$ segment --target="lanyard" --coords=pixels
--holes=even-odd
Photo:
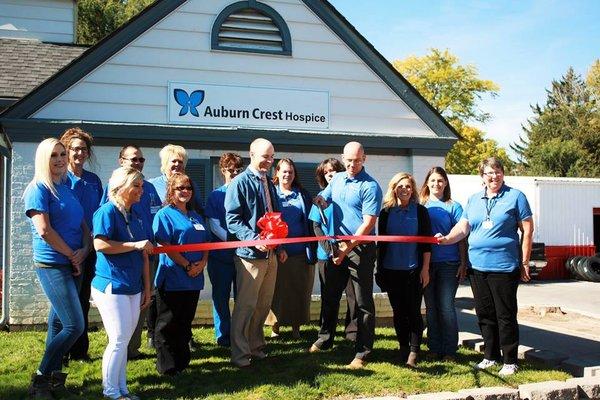
[[[486,220],[490,221],[490,215],[493,208],[497,202],[497,200],[496,202],[497,196],[490,199],[491,198],[486,197]]]

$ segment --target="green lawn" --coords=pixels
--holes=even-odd
[[[571,376],[563,372],[525,363],[515,376],[504,379],[497,376],[498,368],[490,372],[475,372],[470,365],[481,360],[481,354],[461,348],[458,362],[422,361],[416,371],[402,366],[398,359],[397,343],[392,328],[377,328],[377,339],[371,361],[363,371],[348,370],[344,366],[353,358],[353,346],[340,338],[333,350],[317,354],[309,354],[304,351],[316,337],[316,326],[304,328],[301,340],[293,340],[289,331],[283,328],[281,338],[269,340],[269,359],[254,363],[250,369],[240,370],[229,364],[229,351],[214,345],[212,328],[194,328],[194,337],[201,347],[193,355],[192,366],[184,373],[175,377],[163,377],[156,374],[154,351],[142,346],[145,358],[128,362],[128,380],[130,390],[145,399],[293,399],[304,400],[334,398],[354,398],[364,396],[396,395],[442,391],[455,391],[462,388],[490,386],[516,386],[522,383],[557,379],[563,380]],[[44,344],[45,332],[0,332],[0,399],[25,398],[31,372],[37,368]],[[90,355],[94,361],[88,363],[72,362],[65,372],[69,373],[68,386],[86,399],[101,399],[101,355],[106,342],[103,330],[91,334]]]

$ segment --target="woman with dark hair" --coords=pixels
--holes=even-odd
[[[427,243],[394,243],[380,242],[378,258],[378,285],[386,291],[392,308],[394,325],[400,348],[401,359],[408,367],[416,368],[423,330],[423,322],[420,311],[423,289],[429,282],[429,266],[431,251],[431,245]],[[425,207],[418,203],[415,180],[411,174],[400,172],[390,180],[383,202],[383,208],[379,217],[379,235],[431,236],[429,215]]]
[[[312,206],[309,218],[312,222],[314,231],[316,236],[335,235],[333,223],[333,205],[330,204],[326,209],[322,210],[325,221],[323,221],[319,209],[316,205]],[[345,322],[345,335],[347,340],[355,341],[357,333],[356,306],[356,295],[350,278],[345,289],[347,308]],[[316,179],[321,189],[325,189],[333,177],[336,173],[345,171],[345,168],[341,161],[335,158],[329,158],[322,161],[316,169]],[[337,252],[336,241],[319,241],[317,249],[317,264],[320,282],[322,286],[325,278],[325,263],[332,262],[331,257]]]
[[[314,265],[315,259],[313,243],[284,244],[288,257],[285,263],[279,263],[274,294],[271,307],[271,312],[266,323],[272,326],[272,336],[278,336],[280,326],[291,326],[293,338],[300,338],[300,326],[310,322],[310,305],[314,274]],[[313,236],[313,230],[308,218],[312,198],[301,186],[294,162],[288,158],[283,158],[276,164],[274,181],[281,204],[282,218],[288,225],[288,237]]]
[[[230,340],[231,318],[229,303],[232,291],[236,292],[235,285],[236,272],[234,262],[235,249],[230,249],[210,251],[207,269],[209,278],[212,286],[213,316],[216,342],[219,346],[230,347]],[[224,153],[219,160],[219,168],[225,182],[222,186],[211,192],[206,203],[205,213],[214,241],[226,242],[228,238],[227,227],[225,219],[225,212],[224,201],[227,188],[233,178],[243,171],[243,160],[237,153]]]
[[[99,176],[83,168],[85,163],[93,160],[93,154],[92,145],[93,139],[90,134],[77,127],[68,129],[61,136],[60,140],[67,150],[68,158],[68,168],[67,175],[72,189],[84,210],[84,218],[88,227],[92,228],[92,219],[94,212],[98,209],[102,195],[102,184]],[[82,266],[82,272],[80,276],[79,300],[82,307],[84,322],[84,332],[73,345],[66,357],[77,360],[89,360],[88,351],[89,346],[88,331],[88,316],[90,305],[91,281],[94,275],[94,270],[96,259],[96,251],[90,251]]]
[[[45,350],[37,371],[32,378],[29,394],[32,398],[51,399],[55,396],[69,395],[64,386],[67,374],[62,372],[62,359],[83,331],[84,325],[82,312],[75,281],[81,273],[81,267],[89,251],[90,234],[84,218],[84,211],[69,185],[66,177],[67,169],[67,153],[63,144],[54,137],[42,141],[36,149],[34,177],[24,191],[25,213],[31,222],[33,258],[33,264],[41,286],[50,303],[50,307]]]
[[[429,272],[430,282],[424,293],[426,308],[428,345],[430,351],[440,359],[451,361],[455,359],[458,341],[458,327],[455,306],[455,297],[458,286],[459,280],[463,280],[466,274],[466,245],[464,239],[458,243],[450,246],[433,245],[431,251],[431,262]],[[463,212],[461,205],[451,199],[451,190],[446,171],[441,167],[436,166],[429,170],[420,191],[420,202],[427,208],[431,222],[432,232],[447,234],[458,223]]]
[[[157,352],[156,368],[159,373],[167,375],[175,375],[188,367],[191,358],[189,343],[192,336],[191,326],[194,318],[200,292],[204,285],[203,271],[208,261],[208,251],[198,251],[180,252],[172,251],[160,255],[155,281],[157,315],[154,336],[154,342]],[[153,224],[153,230],[156,242],[164,246],[208,242],[209,232],[202,216],[192,209],[193,187],[190,179],[187,175],[176,172],[171,175],[167,182],[165,205],[156,215]]]
[[[436,233],[440,244],[453,244],[468,236],[470,270],[469,275],[475,303],[475,308],[485,346],[484,359],[474,367],[481,370],[493,367],[502,357],[503,365],[499,375],[511,375],[518,371],[517,358],[519,339],[517,292],[519,280],[529,281],[529,262],[534,228],[532,214],[527,198],[522,192],[506,185],[504,181],[504,168],[502,162],[493,156],[481,162],[479,172],[485,187],[470,197],[462,217],[447,235]],[[522,232],[522,242],[520,243],[518,231]]]

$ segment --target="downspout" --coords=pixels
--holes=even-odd
[[[4,188],[2,201],[4,205],[3,210],[3,222],[2,259],[3,270],[2,293],[2,316],[0,320],[0,330],[8,330],[9,316],[9,279],[10,275],[9,256],[9,236],[10,232],[9,228],[10,222],[10,192],[9,184],[10,180],[10,164],[8,155],[4,155],[3,160],[3,165],[4,175],[2,184]]]

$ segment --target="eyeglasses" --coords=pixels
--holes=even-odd
[[[242,172],[243,170],[243,168],[224,168],[223,171],[226,171],[230,173],[231,174],[238,174]]]
[[[127,160],[134,163],[140,162],[138,163],[143,163],[147,160],[143,157],[136,157],[128,158],[120,157],[124,160]]]
[[[179,187],[175,187],[175,190],[179,191],[183,191],[188,190],[186,191],[191,191],[193,190],[192,186],[177,186]]]
[[[88,152],[88,148],[86,147],[71,147],[70,145],[69,149],[74,152],[79,152],[86,153]]]
[[[504,174],[503,173],[502,171],[488,171],[490,172],[485,172],[482,174],[488,177],[500,176]]]

